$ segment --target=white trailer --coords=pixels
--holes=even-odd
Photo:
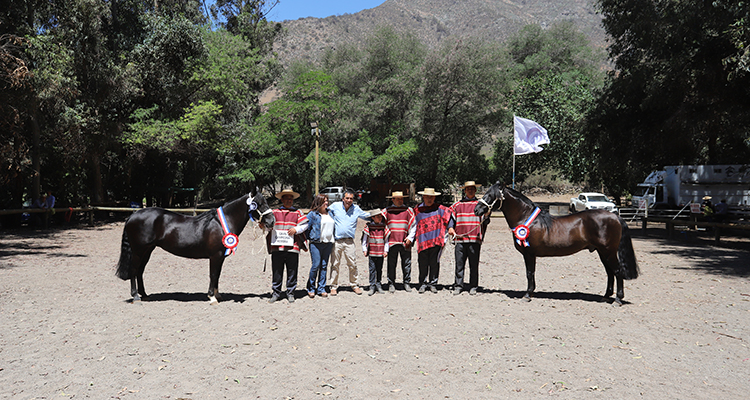
[[[700,204],[704,196],[711,196],[714,204],[724,199],[730,206],[747,207],[750,203],[750,164],[746,165],[697,165],[667,166],[662,170],[652,172],[643,182],[638,184],[636,192],[633,198],[633,205],[640,208],[646,203],[650,209],[657,205],[680,208],[692,202]]]

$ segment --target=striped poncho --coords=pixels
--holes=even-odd
[[[415,213],[416,227],[416,240],[418,244],[417,251],[420,252],[435,246],[444,246],[446,229],[451,217],[451,210],[443,205],[435,204],[431,206],[427,206],[422,203],[414,209]]]

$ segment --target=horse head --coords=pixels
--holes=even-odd
[[[488,213],[496,209],[501,207],[504,197],[502,187],[499,181],[498,181],[488,189],[482,197],[478,202],[476,206],[474,211],[475,215],[480,216]],[[495,208],[496,202],[500,199],[500,204]]]
[[[271,209],[262,193],[262,191],[256,186],[252,192],[248,194],[248,199],[247,201],[249,213],[254,220],[259,222],[260,227],[263,229],[272,229],[275,223],[275,218]]]

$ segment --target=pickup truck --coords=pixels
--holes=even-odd
[[[570,199],[570,212],[572,213],[592,209],[605,209],[611,212],[620,213],[614,203],[610,201],[608,197],[600,193],[588,192],[590,193],[581,193],[576,197]]]

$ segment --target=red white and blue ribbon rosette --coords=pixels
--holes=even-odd
[[[238,236],[235,234],[230,232],[222,207],[218,207],[217,212],[218,218],[224,232],[224,235],[222,239],[222,244],[226,247],[225,256],[233,255],[239,242]]]
[[[528,238],[529,234],[529,227],[542,210],[537,206],[532,214],[524,223],[519,225],[512,230],[517,242],[520,246],[529,247],[530,245],[526,239]]]
[[[252,197],[248,197],[248,200],[247,198],[246,202],[248,206],[248,213],[250,217],[250,219],[254,221],[254,219],[252,215],[252,211],[256,210],[258,206],[257,204]]]

